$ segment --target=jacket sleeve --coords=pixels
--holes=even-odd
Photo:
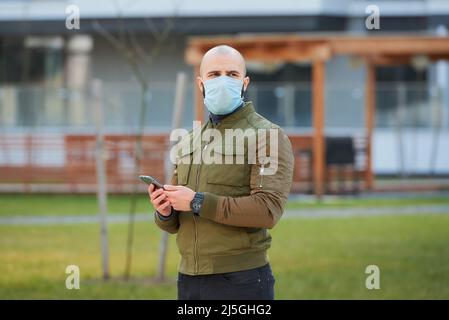
[[[172,234],[174,234],[178,232],[179,226],[179,214],[176,210],[172,210],[172,211],[171,215],[165,218],[161,218],[160,214],[156,211],[154,214],[154,219],[156,224],[159,228]],[[177,176],[177,167],[175,166],[173,174],[171,181],[171,184],[176,185],[178,181]]]
[[[251,165],[250,190],[250,195],[241,197],[232,197],[220,196],[206,192],[204,194],[204,201],[200,212],[200,216],[223,224],[242,227],[265,228],[271,229],[279,220],[284,210],[291,187],[293,175],[294,158],[290,141],[283,131],[279,128],[278,141],[277,156],[270,157],[270,166],[277,165],[277,169],[273,174],[261,175],[261,165],[258,160],[255,164]],[[268,145],[264,150],[268,150],[271,146]],[[257,153],[260,153],[260,146],[258,146]]]

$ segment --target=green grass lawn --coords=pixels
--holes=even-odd
[[[50,215],[92,215],[98,212],[97,200],[95,195],[73,194],[74,195],[56,194],[0,194],[0,216],[7,216]],[[112,214],[129,212],[131,199],[131,195],[110,195],[108,198],[108,211]],[[137,197],[137,203],[136,212],[149,212],[153,210],[147,194],[141,192]]]
[[[0,217],[10,216],[45,215],[91,215],[97,213],[97,204],[95,195],[84,195],[38,194],[0,194]],[[353,207],[380,206],[387,207],[439,204],[449,205],[449,196],[447,197],[430,197],[408,198],[393,199],[385,198],[380,199],[362,198],[338,198],[334,199],[330,198],[318,203],[313,200],[292,200],[288,202],[287,209],[322,208],[338,208]],[[111,214],[121,213],[125,213],[129,211],[131,195],[110,195],[108,198],[108,209]],[[142,192],[138,196],[136,212],[150,212],[153,210],[146,193]]]
[[[420,215],[415,216],[393,216],[307,219],[303,218],[283,219],[272,231],[273,243],[269,253],[276,280],[276,299],[363,299],[449,299],[449,215]],[[168,263],[167,267],[169,280],[166,284],[156,284],[151,281],[156,269],[159,239],[161,234],[151,221],[136,223],[136,235],[134,252],[133,279],[127,283],[120,279],[124,268],[126,233],[126,224],[114,224],[109,227],[112,280],[105,282],[101,281],[98,225],[92,224],[49,226],[0,226],[0,299],[10,298],[91,299],[121,298],[126,299],[176,299],[176,270],[178,262],[178,255],[173,236],[170,236]],[[67,290],[65,286],[65,267],[70,264],[79,265],[81,273],[81,290]],[[381,290],[367,290],[365,286],[365,267],[374,264],[379,266],[381,274]],[[56,209],[63,204],[56,197],[47,203]],[[88,209],[94,208],[86,200],[81,207]]]

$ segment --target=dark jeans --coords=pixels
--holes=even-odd
[[[272,274],[270,264],[258,268],[228,273],[207,275],[198,275],[194,276],[178,273],[178,300],[274,300],[274,286],[275,280]]]

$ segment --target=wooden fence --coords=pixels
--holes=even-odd
[[[95,166],[95,135],[84,135],[22,134],[0,135],[0,185],[21,185],[23,191],[32,191],[31,186],[38,184],[48,186],[48,190],[66,192],[92,192],[95,188],[96,181]],[[113,192],[128,192],[133,183],[140,183],[134,175],[135,146],[137,135],[105,135],[106,151],[106,163],[108,188]],[[309,193],[313,191],[312,178],[312,135],[290,135],[295,158],[295,167],[292,191]],[[166,156],[168,142],[168,134],[146,135],[142,137],[143,157],[140,163],[140,173],[145,174],[151,174],[164,182],[164,160]],[[334,179],[333,169],[328,167],[327,173],[328,179]],[[347,176],[354,173],[350,167]],[[357,174],[364,173],[358,169]],[[8,187],[1,190],[8,191]],[[47,189],[42,187],[43,192]]]

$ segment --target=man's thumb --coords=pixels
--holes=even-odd
[[[178,190],[178,187],[173,185],[164,185],[164,189],[168,191],[173,191]]]

